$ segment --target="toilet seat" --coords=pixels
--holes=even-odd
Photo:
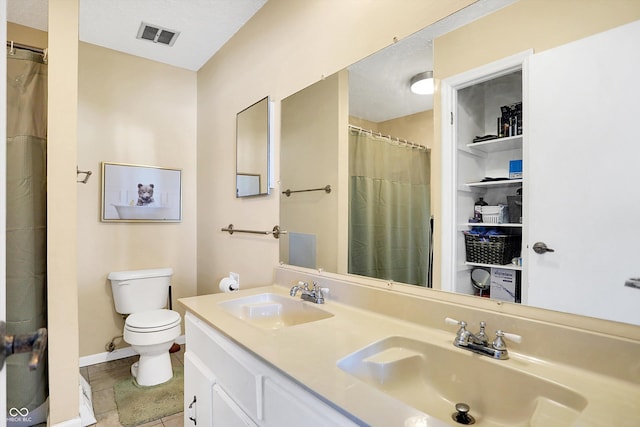
[[[171,310],[163,309],[154,310],[132,314],[128,316],[125,322],[125,329],[131,332],[140,333],[153,333],[170,329],[180,325],[181,319],[179,313]]]

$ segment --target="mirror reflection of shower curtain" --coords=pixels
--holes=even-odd
[[[406,283],[426,286],[429,266],[430,180],[430,152],[425,149],[412,148],[393,143],[388,139],[372,135],[350,128],[349,149],[350,192],[349,215],[349,273]]]
[[[7,180],[6,256],[7,332],[11,334],[27,334],[46,326],[46,153],[47,119],[47,68],[42,55],[22,49],[8,50],[7,61]],[[46,416],[46,399],[48,394],[46,356],[35,371],[29,371],[27,365],[30,354],[16,354],[7,359],[7,408],[28,409],[30,419],[35,423],[41,422],[39,414]],[[12,418],[8,417],[8,426],[12,426]]]

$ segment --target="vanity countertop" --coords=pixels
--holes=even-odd
[[[278,329],[266,329],[239,319],[222,308],[220,303],[245,296],[267,293],[282,295],[289,298],[289,288],[277,284],[230,293],[212,294],[179,299],[184,308],[249,351],[275,367],[336,407],[358,419],[362,424],[381,427],[392,426],[426,425],[436,427],[457,424],[441,414],[435,419],[389,396],[343,371],[336,365],[340,359],[375,342],[391,336],[401,336],[430,343],[457,352],[464,352],[468,358],[484,357],[454,347],[452,343],[457,328],[446,330],[426,327],[334,301],[328,296],[325,304],[317,306],[334,315],[329,318]],[[487,358],[490,363],[502,364],[506,368],[538,375],[573,390],[586,399],[587,405],[581,412],[577,426],[636,426],[640,415],[640,388],[636,384],[563,364],[554,363],[511,351],[510,360],[500,361]],[[510,395],[508,375],[477,391],[484,393],[502,393],[507,401]],[[551,425],[548,418],[531,421],[531,426]],[[453,413],[456,401],[450,406]],[[482,419],[475,424],[482,427]],[[414,425],[411,420],[422,420]],[[405,298],[415,298],[409,294]]]

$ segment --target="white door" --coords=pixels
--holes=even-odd
[[[525,158],[525,171],[529,185],[525,187],[525,203],[528,195],[528,286],[524,296],[528,304],[551,309],[626,322],[640,324],[640,290],[624,285],[629,278],[640,277],[640,122],[640,21],[630,24],[535,55],[530,60],[530,89],[528,154]],[[533,252],[534,242],[542,242],[555,251],[541,254]]]
[[[6,238],[5,227],[6,229],[6,53],[0,61],[0,98],[0,210],[0,321],[6,321],[6,268],[5,264],[6,254],[5,242]],[[0,427],[5,427],[7,410],[6,405],[6,369],[0,369]],[[6,45],[6,0],[0,0],[0,44]]]

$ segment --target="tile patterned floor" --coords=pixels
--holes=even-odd
[[[138,356],[126,358],[80,368],[81,375],[88,381],[91,386],[94,414],[98,422],[92,426],[103,427],[120,427],[113,388],[114,384],[124,378],[130,376],[130,366],[137,360]],[[150,422],[143,425],[145,427],[183,427],[183,412],[179,413]],[[172,364],[175,366],[184,366],[184,345],[182,345],[180,351],[171,354]]]

